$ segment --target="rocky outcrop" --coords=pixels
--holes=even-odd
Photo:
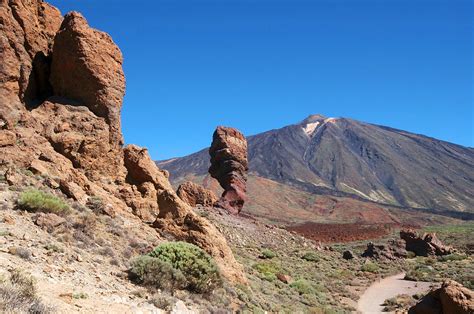
[[[407,252],[404,248],[404,243],[401,241],[390,240],[387,245],[377,245],[371,242],[368,243],[366,249],[361,256],[363,257],[379,259],[386,259],[393,260],[399,258],[403,258],[407,257]]]
[[[43,66],[51,52],[53,39],[63,20],[59,10],[40,0],[25,1],[19,0],[0,0],[0,61],[0,108],[0,128],[11,129],[20,118],[22,110],[27,105],[38,102],[44,96],[47,81],[43,78],[47,75]]]
[[[34,120],[30,121],[31,126],[40,127],[42,135],[46,138],[53,147],[55,151],[68,158],[72,163],[75,168],[84,170],[85,175],[92,180],[99,180],[104,177],[115,179],[123,178],[125,175],[125,169],[123,165],[123,155],[121,147],[111,144],[109,140],[110,136],[110,128],[105,118],[98,117],[86,107],[56,103],[49,101],[45,101],[37,108],[30,113]]]
[[[242,133],[233,128],[219,126],[215,131],[213,135],[213,140],[209,152],[211,159],[211,165],[208,171],[212,177],[218,180],[224,191],[217,205],[229,211],[230,213],[237,214],[241,211],[245,201],[246,195],[246,186],[248,166],[247,145],[246,139]]]
[[[406,245],[406,250],[413,252],[418,256],[441,255],[445,255],[450,254],[454,252],[453,248],[446,246],[438,239],[434,233],[427,233],[420,237],[415,231],[411,230],[400,230],[400,238],[405,241]]]
[[[177,195],[185,202],[189,205],[193,207],[197,205],[207,206],[208,207],[212,207],[218,200],[217,196],[211,191],[199,185],[189,181],[186,181],[179,186],[177,190]]]
[[[191,207],[178,197],[167,178],[167,173],[160,170],[152,160],[148,154],[147,150],[134,145],[129,145],[124,148],[124,162],[128,172],[127,181],[138,186],[148,183],[152,184],[156,191],[156,202],[158,206],[158,217],[153,224],[160,232],[171,235],[177,239],[195,244],[202,248],[216,259],[223,275],[230,280],[234,282],[246,282],[243,272],[242,266],[237,263],[225,239],[215,227],[210,222],[194,213]]]
[[[449,314],[453,313],[460,314],[469,314],[474,313],[474,292],[458,283],[451,280],[449,280],[444,282],[440,288],[432,291],[424,297],[415,305],[409,309],[408,314]]]
[[[99,117],[105,118],[110,128],[110,144],[117,147],[123,143],[120,125],[120,112],[125,89],[125,80],[122,68],[122,54],[109,35],[89,27],[83,16],[76,12],[66,14],[59,30],[54,39],[50,81],[55,95],[63,97],[89,108],[93,113]]]
[[[235,260],[226,240],[210,222],[194,213],[190,207],[177,196],[168,180],[169,173],[158,168],[150,158],[146,149],[133,145],[122,148],[122,134],[120,128],[120,113],[125,84],[122,68],[122,57],[120,51],[108,35],[91,28],[80,14],[75,12],[67,14],[63,20],[58,10],[39,0],[0,0],[0,140],[0,168],[4,171],[8,184],[17,185],[24,181],[22,169],[28,169],[44,178],[45,184],[84,205],[93,198],[101,200],[100,213],[112,216],[122,216],[154,224],[159,233],[164,233],[200,246],[215,258],[225,277],[234,282],[245,282],[242,268]],[[52,216],[38,216],[36,224],[45,226],[56,224]]]

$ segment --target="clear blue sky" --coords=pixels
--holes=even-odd
[[[189,154],[210,144],[213,129],[218,125],[227,125],[239,128],[248,135],[298,122],[310,114],[320,113],[330,117],[347,117],[419,133],[467,146],[474,146],[473,81],[473,1],[451,0],[372,0],[280,1],[260,0],[168,1],[106,0],[51,0],[63,14],[71,10],[80,11],[93,27],[108,32],[123,51],[127,87],[122,114],[123,130],[126,142],[148,147],[153,158],[162,159]]]

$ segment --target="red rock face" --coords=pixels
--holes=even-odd
[[[120,113],[125,87],[125,80],[122,68],[122,54],[109,35],[89,27],[87,22],[82,15],[76,12],[66,14],[59,30],[54,39],[50,80],[55,95],[64,97],[87,107],[98,116],[106,119],[110,127],[110,142],[118,146],[123,143],[120,127]]]
[[[193,207],[197,205],[208,206],[213,206],[218,200],[215,194],[211,191],[199,185],[189,181],[186,181],[179,186],[177,190],[177,195],[185,202],[189,205]]]
[[[247,146],[247,142],[243,134],[239,131],[233,128],[219,126],[213,134],[213,141],[209,150],[211,158],[211,165],[209,169],[209,174],[217,180],[225,191],[216,205],[225,209],[233,214],[237,214],[241,211],[246,199],[246,186],[248,166]]]

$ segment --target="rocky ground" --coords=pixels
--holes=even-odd
[[[195,212],[212,221],[227,240],[238,262],[242,263],[249,285],[232,285],[228,283],[208,297],[179,290],[173,295],[159,291],[151,291],[133,283],[128,279],[126,271],[132,258],[149,251],[167,238],[134,216],[111,217],[106,214],[94,211],[94,205],[83,206],[76,202],[66,199],[72,210],[58,226],[53,220],[37,219],[38,215],[17,209],[16,203],[22,191],[34,188],[43,189],[64,199],[61,192],[44,184],[46,178],[18,168],[22,181],[17,185],[9,185],[4,178],[0,178],[0,265],[4,279],[12,271],[19,269],[33,276],[37,282],[37,294],[45,303],[59,312],[107,313],[116,312],[154,313],[179,307],[201,312],[231,311],[308,312],[351,312],[356,310],[359,297],[374,282],[381,278],[405,271],[413,280],[441,282],[445,278],[452,278],[473,289],[472,256],[462,253],[439,258],[425,257],[392,260],[363,258],[359,257],[366,248],[367,241],[343,243],[320,243],[272,225],[265,224],[250,217],[232,216],[216,208],[198,207]],[[474,228],[472,224],[445,226],[449,233],[437,226],[441,239],[457,243],[462,250],[471,243],[468,235]],[[346,261],[342,256],[348,249],[355,258]],[[388,237],[377,242],[386,243]]]

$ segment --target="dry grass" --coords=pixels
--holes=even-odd
[[[52,308],[42,303],[42,301],[36,296],[36,284],[34,279],[29,275],[18,270],[12,270],[8,279],[0,280],[0,312],[5,313],[31,313],[44,314],[53,312]]]

